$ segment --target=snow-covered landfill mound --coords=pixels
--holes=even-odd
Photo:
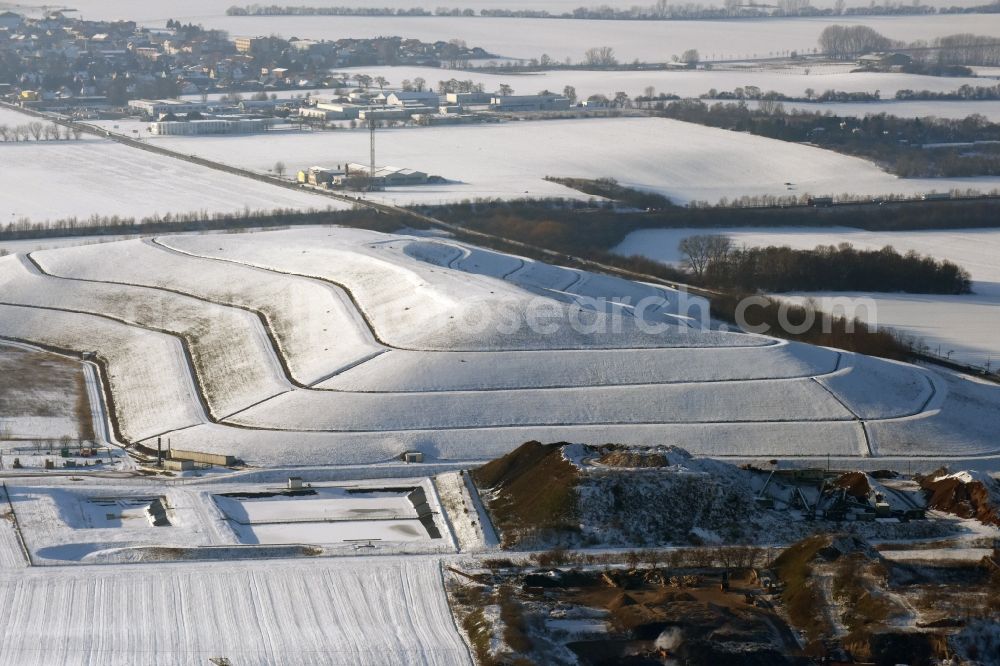
[[[993,460],[1000,389],[913,366],[723,329],[709,318],[706,301],[672,289],[558,266],[475,247],[439,235],[391,234],[335,227],[304,227],[269,232],[177,235],[35,251],[0,258],[0,336],[74,353],[92,352],[102,369],[113,422],[120,440],[155,447],[155,437],[169,438],[173,447],[231,455],[255,465],[364,464],[394,460],[406,451],[422,451],[426,461],[478,461],[501,456],[528,439],[656,446],[669,442],[697,454],[738,459],[920,457]]]

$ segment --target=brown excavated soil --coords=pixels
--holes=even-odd
[[[558,533],[578,530],[576,489],[579,478],[579,470],[561,455],[562,443],[544,445],[536,441],[529,441],[510,453],[471,472],[473,479],[478,487],[488,492],[484,493],[488,509],[495,526],[499,528],[503,545],[508,546],[520,542],[523,534],[545,531]]]
[[[933,509],[951,513],[963,518],[975,518],[986,524],[1000,526],[1000,508],[996,500],[997,495],[991,493],[984,483],[978,480],[967,482],[959,478],[951,477],[946,478],[937,472],[920,480],[921,486],[929,496],[927,505]]]
[[[862,472],[855,471],[842,474],[832,482],[835,487],[846,489],[848,495],[860,499],[865,499],[869,497],[872,489],[867,476]]]

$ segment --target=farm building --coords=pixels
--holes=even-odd
[[[342,180],[346,173],[338,164],[336,168],[329,168],[317,166],[310,167],[309,170],[299,171],[297,180],[301,183],[305,183],[316,186],[331,186],[336,181]]]
[[[376,167],[374,174],[374,180],[384,186],[401,186],[426,184],[429,177],[427,173],[410,169],[392,166]],[[371,171],[369,166],[357,163],[348,163],[345,170],[347,179],[353,175],[369,176]]]
[[[879,71],[891,71],[912,64],[912,57],[902,53],[886,53],[880,52],[861,56],[858,62],[859,66],[872,70]]]
[[[508,95],[504,96],[494,95],[489,104],[494,110],[511,112],[522,111],[564,110],[570,107],[570,99],[554,94],[544,94],[540,95]]]

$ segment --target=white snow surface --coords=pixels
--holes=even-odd
[[[155,666],[203,664],[213,657],[226,657],[239,664],[309,665],[330,664],[471,664],[468,652],[455,627],[445,597],[437,562],[431,559],[382,557],[364,560],[281,561],[163,564],[145,567],[99,566],[0,573],[0,625],[6,638],[0,646],[0,663],[21,666],[42,665],[125,664]]]
[[[34,222],[72,218],[84,220],[93,215],[142,218],[158,214],[239,212],[243,210],[301,209],[341,207],[336,201],[271,186],[167,157],[128,147],[106,140],[0,143],[0,190],[5,194],[0,200],[0,218],[6,222],[26,218]]]
[[[887,454],[969,456],[993,453],[997,390],[955,378],[945,381],[922,369],[764,337],[709,329],[709,322],[687,314],[679,294],[668,289],[546,265],[440,238],[327,227],[310,227],[259,233],[186,235],[42,251],[0,259],[0,275],[9,303],[0,307],[0,335],[78,351],[96,351],[107,367],[119,429],[131,441],[168,436],[174,447],[230,453],[256,465],[359,464],[386,461],[406,450],[422,450],[429,460],[482,460],[501,455],[528,439],[682,446],[700,454],[722,456],[869,456]],[[549,331],[527,325],[539,307],[557,327]],[[694,299],[694,313],[704,313],[704,303]],[[509,315],[519,325],[504,332]],[[653,308],[635,303],[655,299]]]
[[[370,196],[387,202],[431,204],[480,197],[512,199],[530,197],[590,198],[581,192],[542,179],[546,176],[597,178],[613,176],[624,185],[661,193],[680,203],[696,200],[715,202],[744,195],[912,194],[970,188],[988,191],[1000,185],[1000,178],[899,179],[868,161],[809,146],[662,118],[612,118],[537,121],[465,126],[389,129],[378,132],[377,161],[420,170],[447,179],[449,183],[390,188]],[[277,132],[260,135],[212,137],[161,137],[150,140],[174,150],[265,172],[279,159],[295,169],[369,159],[369,138],[367,130],[340,130],[320,132]]]
[[[637,59],[653,62],[665,62],[689,48],[696,48],[707,58],[727,59],[768,56],[779,51],[811,52],[816,47],[819,35],[828,24],[868,25],[890,38],[904,41],[927,40],[956,33],[997,34],[1000,29],[1000,17],[994,14],[909,17],[841,17],[747,21],[618,21],[506,19],[500,18],[303,16],[227,17],[201,7],[192,12],[205,27],[226,30],[234,35],[253,34],[277,34],[281,36],[318,39],[359,38],[396,35],[430,42],[458,38],[500,56],[516,58],[536,58],[545,53],[560,61],[569,56],[575,62],[582,62],[585,50],[593,46],[611,46],[620,61],[627,62]],[[163,25],[169,17],[158,7],[151,11],[150,25]],[[122,14],[105,5],[102,13]],[[135,18],[131,9],[124,18]],[[170,12],[175,19],[179,12]]]

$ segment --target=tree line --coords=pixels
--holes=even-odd
[[[911,252],[901,254],[889,245],[879,250],[860,250],[847,243],[834,246],[818,246],[811,250],[796,250],[786,246],[736,247],[729,237],[718,235],[695,235],[682,240],[679,246],[686,265],[697,283],[708,286],[752,292],[833,291],[895,292],[933,294],[963,294],[971,292],[971,278],[967,271],[956,264]]]
[[[909,43],[890,39],[870,27],[862,25],[849,26],[839,25],[830,25],[823,30],[818,41],[820,51],[835,59],[850,60],[862,55],[893,50],[905,51],[911,56],[917,65],[916,69],[903,66],[904,71],[920,72],[920,66],[936,66],[942,68],[968,66],[989,66],[1000,65],[1000,38],[965,33],[943,36],[930,41],[920,40]],[[959,75],[959,72],[950,72],[945,69],[940,74],[947,75]]]
[[[641,210],[658,210],[673,206],[670,199],[658,193],[640,190],[622,185],[614,178],[587,179],[546,176],[545,180],[563,185],[591,195],[611,199]]]
[[[648,21],[776,18],[797,17],[931,15],[938,13],[996,13],[996,5],[969,7],[936,8],[930,5],[894,3],[872,4],[861,7],[845,7],[841,0],[832,7],[820,8],[811,6],[810,0],[779,0],[773,5],[749,4],[736,0],[724,0],[722,6],[697,3],[670,3],[666,0],[656,0],[655,4],[616,8],[607,5],[579,7],[569,11],[555,12],[544,9],[532,9],[437,7],[433,11],[420,7],[401,8],[381,7],[324,6],[234,5],[227,9],[228,16],[327,15],[338,16],[467,17],[537,19],[616,20]]]
[[[336,224],[392,233],[406,225],[421,229],[427,227],[421,221],[398,214],[390,214],[358,206],[349,210],[342,210],[330,208],[301,210],[295,209],[252,210],[212,213],[205,211],[159,214],[139,218],[119,215],[94,215],[84,218],[73,217],[35,222],[26,216],[0,226],[0,241],[36,238],[55,238],[69,235],[86,236],[145,234],[286,227],[300,225]]]
[[[12,126],[0,123],[0,142],[25,142],[30,140],[39,141],[80,140],[82,136],[82,131],[75,127],[63,127],[54,123],[48,124],[37,121]]]
[[[887,38],[868,26],[858,25],[854,26],[830,25],[823,30],[818,40],[820,49],[824,53],[832,58],[847,60],[862,54],[883,51],[903,44]]]

